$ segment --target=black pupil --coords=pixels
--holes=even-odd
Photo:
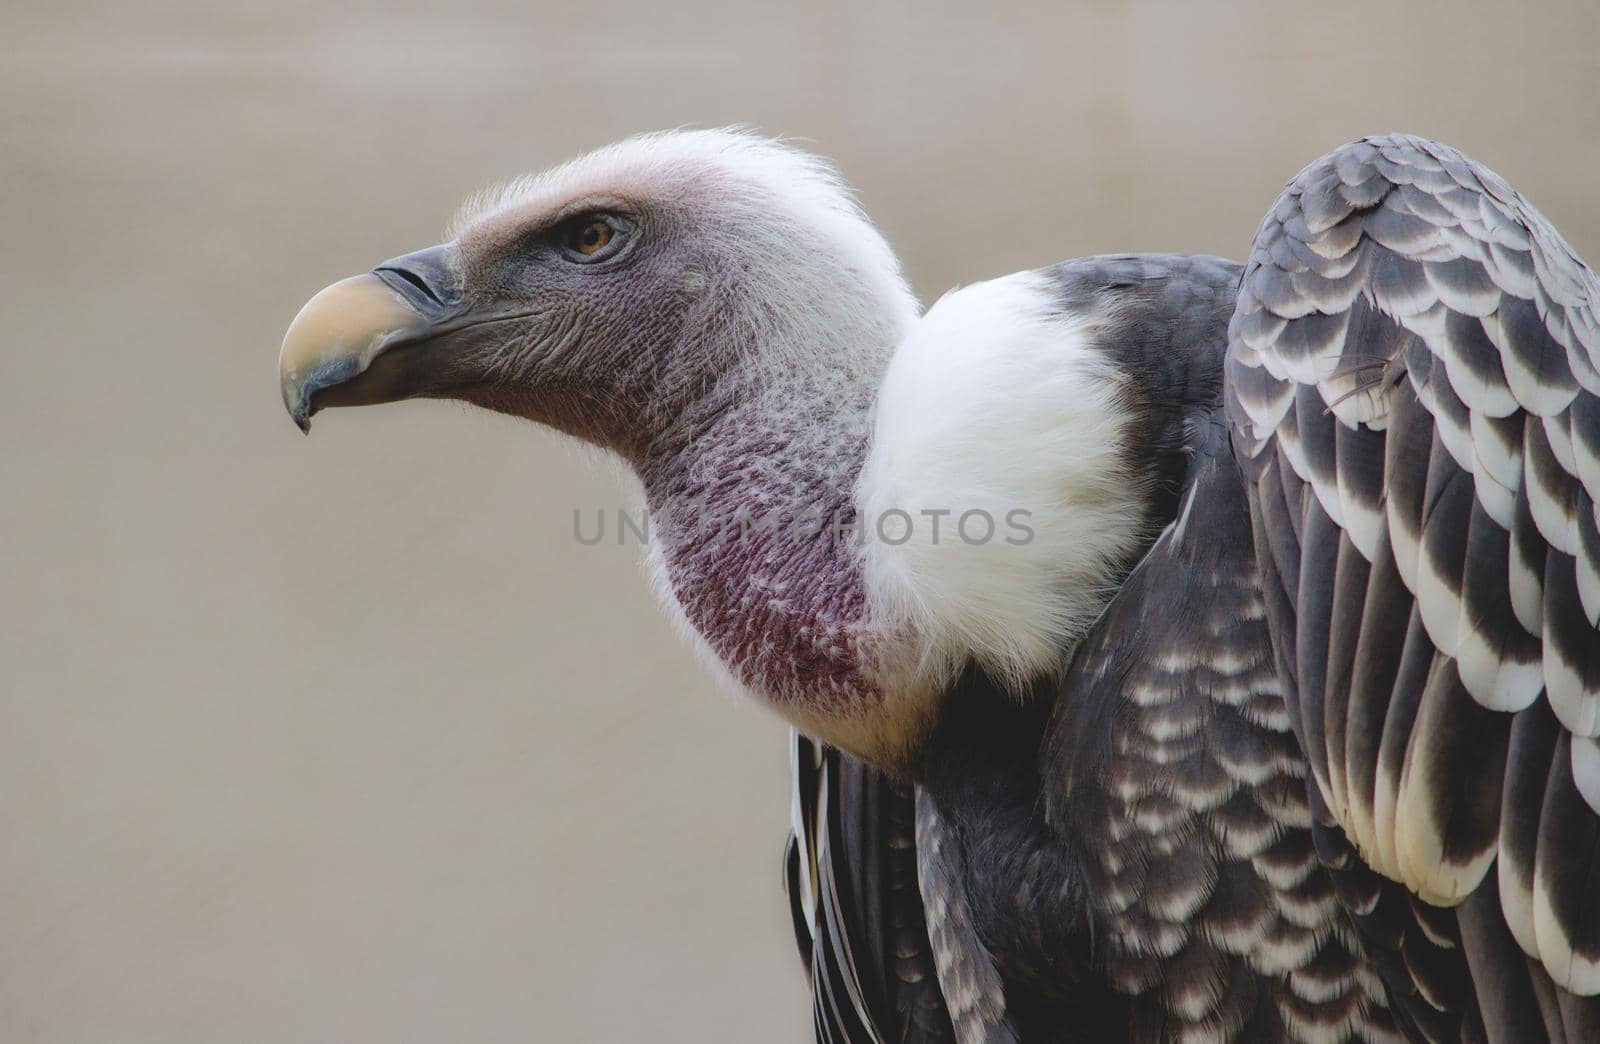
[[[600,223],[596,222],[585,227],[580,238],[580,243],[582,247],[589,249],[595,248],[600,244],[604,231]]]

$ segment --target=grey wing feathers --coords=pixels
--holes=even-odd
[[[793,733],[791,751],[795,773],[794,829],[786,859],[786,881],[800,949],[811,976],[815,1037],[826,1044],[942,1044],[956,1039],[940,993],[917,881],[916,814],[912,795],[874,770],[832,748]]]
[[[959,844],[952,836],[930,795],[919,789],[916,800],[918,879],[923,893],[927,928],[941,989],[959,1044],[1017,1044],[1020,1035],[1007,1012],[1004,984],[978,933],[964,891],[967,875]]]
[[[1084,838],[1093,907],[1106,970],[1116,988],[1135,998],[1132,1040],[1377,1041],[1400,1039],[1383,982],[1368,968],[1361,945],[1349,933],[1337,889],[1316,851],[1305,784],[1306,770],[1282,699],[1250,551],[1250,521],[1220,421],[1212,419],[1209,449],[1196,457],[1179,514],[1119,590],[1072,660],[1046,758],[1058,782],[1046,788],[1047,814],[1064,834]]]
[[[1455,911],[1431,927],[1464,950],[1490,1037],[1516,1030],[1510,997],[1537,997],[1546,1032],[1578,1038],[1600,1031],[1593,997],[1600,992],[1600,546],[1600,283],[1545,220],[1500,178],[1452,149],[1416,137],[1388,136],[1358,140],[1311,165],[1291,182],[1258,232],[1230,328],[1227,382],[1229,422],[1249,486],[1258,557],[1290,714],[1332,828],[1346,836],[1364,864],[1423,899],[1407,920],[1425,930],[1437,907]],[[1531,961],[1507,958],[1512,941]]]

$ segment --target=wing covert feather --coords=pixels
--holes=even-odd
[[[1135,999],[1132,1040],[1349,1041],[1399,1040],[1397,1011],[1342,908],[1339,884],[1319,860],[1306,782],[1308,769],[1294,734],[1306,721],[1288,712],[1263,601],[1284,590],[1275,578],[1261,586],[1250,558],[1250,519],[1219,420],[1213,443],[1198,437],[1178,521],[1168,526],[1122,586],[1072,659],[1042,762],[1053,773],[1045,787],[1046,815],[1062,834],[1084,839],[1090,899],[1111,985]],[[1437,949],[1413,929],[1395,925],[1393,939],[1377,940],[1385,953],[1398,954],[1407,935],[1414,954]],[[1302,586],[1320,569],[1333,581],[1332,562],[1301,563]],[[1309,485],[1291,498],[1310,501]],[[1288,499],[1274,481],[1271,493],[1281,501]]]

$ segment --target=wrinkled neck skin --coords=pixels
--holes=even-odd
[[[905,765],[913,738],[931,726],[932,701],[894,670],[895,628],[870,612],[855,525],[854,487],[870,444],[873,402],[890,354],[916,312],[909,301],[897,320],[840,336],[836,343],[749,354],[747,358],[786,359],[783,370],[748,366],[728,371],[632,457],[650,509],[650,562],[661,596],[714,671],[766,704],[802,730],[890,769]]]

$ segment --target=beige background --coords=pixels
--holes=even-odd
[[[280,410],[273,359],[284,325],[323,283],[436,240],[458,201],[473,188],[645,128],[740,121],[809,140],[840,162],[928,298],[954,284],[1087,252],[1153,248],[1241,254],[1277,187],[1307,161],[1359,132],[1406,128],[1456,143],[1511,178],[1591,257],[1600,256],[1600,10],[1592,0],[1537,6],[1322,2],[1298,15],[1281,2],[981,4],[538,3],[329,5],[291,0],[217,5],[8,0],[0,16],[0,1042],[804,1040],[808,1023],[777,872],[788,803],[782,727],[712,691],[651,606],[630,548],[576,546],[570,512],[619,503],[611,478],[545,432],[447,404],[415,404],[327,415],[305,441]]]

